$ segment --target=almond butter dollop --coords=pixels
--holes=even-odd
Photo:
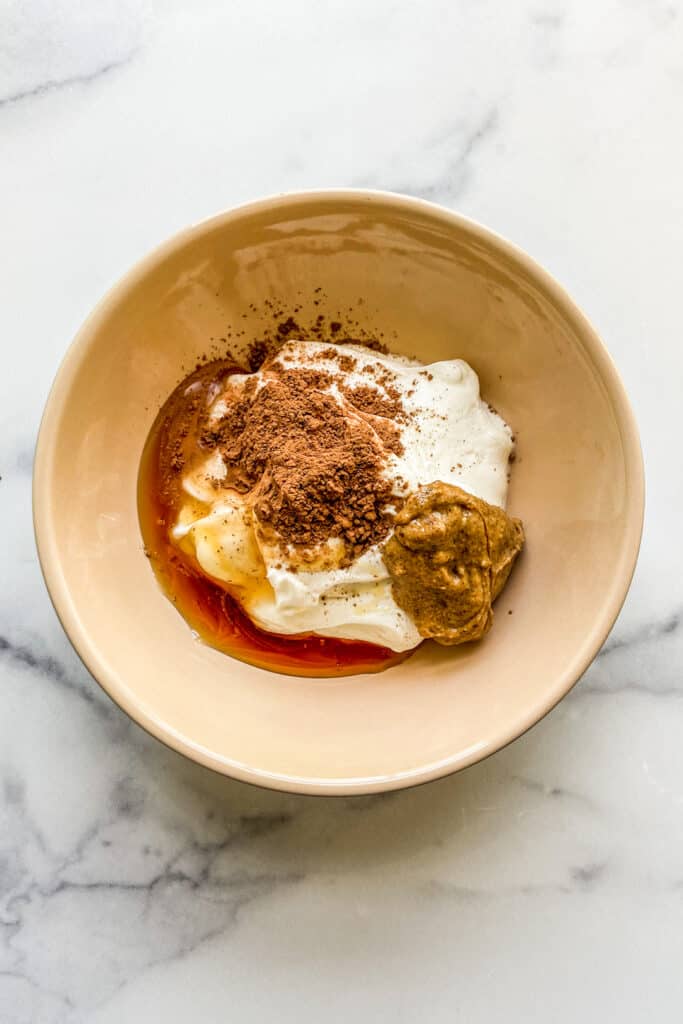
[[[422,636],[432,638],[445,646],[481,639],[490,629],[493,617],[492,604],[505,585],[515,560],[524,545],[524,533],[521,521],[507,515],[504,510],[470,494],[456,486],[437,481],[419,488],[410,495],[396,516],[394,532],[383,548],[383,556],[391,577],[393,595],[397,604],[410,615]]]

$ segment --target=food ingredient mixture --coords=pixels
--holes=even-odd
[[[427,635],[452,644],[484,634],[491,622],[490,604],[508,567],[521,544],[521,532],[503,512],[513,440],[508,425],[480,399],[477,374],[461,359],[423,364],[356,345],[290,340],[253,373],[236,372],[231,362],[216,362],[202,368],[177,390],[181,400],[162,411],[163,484],[174,519],[166,525],[171,543],[210,578],[224,586],[261,630],[281,635],[309,634],[370,642],[400,653],[416,648]],[[443,568],[465,567],[472,585],[442,587]],[[437,593],[451,605],[448,614],[439,615]],[[446,558],[431,576],[428,564]],[[466,528],[457,542],[457,524]],[[439,526],[428,543],[434,521]]]

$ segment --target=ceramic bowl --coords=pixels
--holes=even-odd
[[[626,595],[636,561],[643,516],[643,473],[637,429],[620,378],[594,330],[560,286],[523,252],[486,229],[438,206],[398,195],[352,191],[325,191],[278,196],[230,210],[176,235],[135,266],[96,307],[68,351],[47,401],[35,459],[34,518],[41,566],[57,613],[82,660],[113,700],[155,737],[205,766],[245,781],[291,791],[345,795],[404,787],[461,769],[504,746],[544,716],[581,676],[606,638]],[[247,339],[262,331],[265,301],[286,309],[300,303],[302,317],[349,309],[370,333],[382,333],[392,350],[428,361],[464,357],[479,374],[483,396],[511,423],[519,441],[507,508],[524,520],[528,544],[496,608],[494,627],[483,642],[448,649],[427,642],[408,660],[381,673],[325,680],[279,675],[233,659],[199,642],[161,590],[144,554],[136,505],[136,483],[142,447],[159,407],[181,378],[228,330]]]

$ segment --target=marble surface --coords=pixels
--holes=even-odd
[[[683,227],[683,7],[664,0],[496,0],[217,2],[5,0],[0,13],[0,168],[3,374],[0,384],[0,518],[3,542],[0,600],[0,1016],[1,1024],[98,1022],[330,1021],[539,1022],[681,1020],[683,915],[683,553],[677,538],[683,487],[673,425],[683,374],[679,305]],[[216,777],[171,754],[124,717],[80,666],[56,620],[40,578],[31,530],[31,462],[39,416],[54,372],[76,328],[102,293],[143,251],[184,225],[247,198],[292,188],[335,185],[378,186],[429,197],[483,221],[526,248],[567,286],[601,331],[623,375],[641,425],[648,477],[648,515],[640,564],[624,611],[600,657],[568,698],[527,736],[485,763],[437,784],[383,798],[328,800],[274,795]]]

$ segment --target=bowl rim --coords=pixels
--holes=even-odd
[[[103,295],[74,336],[58,368],[45,405],[37,437],[33,470],[33,524],[40,567],[53,607],[73,647],[88,671],[113,701],[143,729],[171,749],[216,772],[250,784],[291,793],[350,796],[410,787],[443,777],[482,760],[516,740],[548,714],[573,687],[593,661],[612,628],[627,596],[636,566],[643,528],[645,495],[644,467],[637,423],[618,370],[594,327],[560,283],[520,247],[473,219],[429,201],[384,190],[324,188],[282,192],[233,206],[174,233],[133,264]],[[233,760],[194,743],[149,712],[129,694],[115,669],[102,659],[97,646],[82,623],[62,573],[50,500],[56,441],[55,427],[77,370],[111,308],[159,262],[204,233],[236,219],[304,201],[363,202],[425,214],[464,231],[515,262],[542,287],[577,332],[607,388],[622,439],[627,487],[629,495],[623,549],[601,612],[582,645],[541,702],[481,744],[436,762],[388,775],[332,779],[273,773]]]

